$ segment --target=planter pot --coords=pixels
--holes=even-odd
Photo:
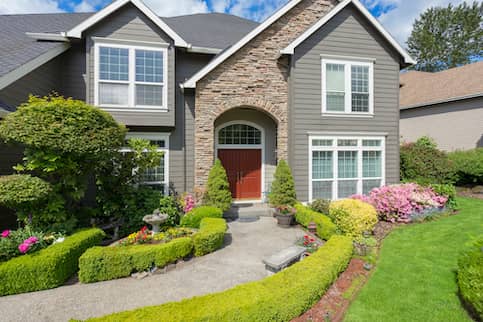
[[[293,225],[294,220],[294,216],[292,215],[278,215],[278,214],[276,215],[277,221],[279,226],[284,228],[288,228],[292,225]]]

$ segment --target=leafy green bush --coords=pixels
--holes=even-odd
[[[328,215],[329,213],[330,204],[330,200],[322,199],[316,199],[310,204],[310,208],[315,211],[319,213]]]
[[[330,218],[307,207],[301,204],[296,204],[295,207],[296,211],[295,218],[298,223],[305,227],[306,227],[312,222],[316,223],[317,229],[317,234],[321,239],[327,240],[331,237],[336,233],[336,225],[332,222]]]
[[[194,228],[199,228],[202,218],[223,218],[223,212],[219,208],[208,206],[201,206],[194,209],[182,217],[181,222],[181,226],[189,227]]]
[[[45,238],[46,237],[44,233],[38,231],[34,231],[31,227],[27,226],[24,228],[20,228],[16,230],[4,230],[0,239],[0,262],[8,261],[12,258],[23,255],[27,253],[31,254],[50,245],[55,239]],[[18,246],[23,245],[22,250]]]
[[[343,199],[331,203],[330,208],[329,215],[341,232],[354,238],[362,236],[365,231],[371,231],[378,222],[378,217],[376,209],[371,205],[360,200],[350,199]]]
[[[483,148],[477,148],[472,150],[462,151],[457,151],[449,153],[449,158],[452,162],[456,172],[457,178],[457,184],[461,185],[470,184],[483,185]]]
[[[193,235],[194,251],[195,256],[202,256],[209,253],[213,252],[223,246],[224,238],[225,233],[227,229],[226,223],[224,219],[216,218],[203,218],[200,224],[200,228],[199,232]]]
[[[277,166],[274,176],[274,180],[271,186],[271,191],[268,196],[269,202],[273,207],[287,206],[294,206],[297,201],[296,196],[294,181],[292,176],[291,171],[289,166],[285,160],[280,160]]]
[[[483,321],[483,236],[480,236],[473,244],[470,248],[463,253],[458,262],[458,267],[457,278],[461,296],[474,315]]]
[[[400,170],[401,180],[405,182],[415,182],[424,185],[435,183],[453,183],[455,179],[455,171],[446,153],[437,149],[434,145],[423,140],[415,143],[407,143],[402,145],[400,149]]]
[[[160,198],[159,206],[159,210],[161,214],[166,214],[168,215],[168,219],[164,225],[169,227],[173,227],[179,224],[180,220],[180,211],[181,213],[180,206],[176,199],[170,196],[164,196]]]
[[[60,286],[67,280],[77,271],[79,257],[89,248],[100,243],[104,236],[104,232],[98,228],[81,231],[66,238],[64,242],[55,244],[30,255],[29,254],[19,257],[14,258],[6,262],[0,264],[0,296],[48,289]]]
[[[334,236],[322,247],[309,257],[276,274],[259,281],[243,284],[222,292],[207,295],[176,302],[113,314],[105,317],[91,319],[88,321],[132,321],[170,321],[174,322],[207,321],[251,321],[288,321],[300,315],[317,302],[337,277],[346,267],[351,258],[353,249],[351,240],[344,236]]]
[[[164,244],[152,245],[138,245],[123,247],[94,247],[85,252],[79,260],[79,280],[83,283],[89,283],[114,279],[128,276],[132,273],[138,271],[145,271],[150,269],[154,266],[163,267],[170,263],[174,262],[178,259],[185,257],[190,254],[193,248],[193,243],[190,237],[185,237],[176,239]]]
[[[441,196],[443,196],[447,198],[446,207],[450,208],[451,209],[457,209],[458,205],[457,206],[456,195],[456,189],[454,185],[450,184],[431,184],[430,186],[435,193]]]
[[[207,206],[211,206],[216,207],[220,209],[224,212],[230,209],[232,201],[232,196],[226,172],[220,160],[218,158],[210,171],[208,178],[206,191],[203,197],[203,204]]]

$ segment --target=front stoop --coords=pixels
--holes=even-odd
[[[243,203],[241,204],[233,204],[230,210],[227,211],[224,216],[227,219],[231,220],[235,220],[249,222],[258,220],[261,217],[273,217],[273,210],[267,204],[257,203]]]

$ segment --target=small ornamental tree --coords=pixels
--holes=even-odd
[[[274,180],[271,186],[271,191],[268,197],[269,198],[269,202],[273,207],[277,207],[289,205],[290,206],[294,206],[296,202],[296,195],[293,177],[289,166],[285,160],[280,160],[277,166],[274,176]]]
[[[220,160],[218,158],[210,171],[208,178],[207,187],[203,200],[204,205],[216,207],[220,209],[224,212],[230,209],[232,201],[232,197],[229,184],[227,175],[225,170]]]

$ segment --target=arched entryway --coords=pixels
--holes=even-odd
[[[260,201],[264,200],[271,184],[274,168],[276,164],[276,124],[270,117],[259,111],[247,108],[240,108],[225,112],[215,121],[215,156],[220,159],[227,172],[233,198],[237,201]]]

